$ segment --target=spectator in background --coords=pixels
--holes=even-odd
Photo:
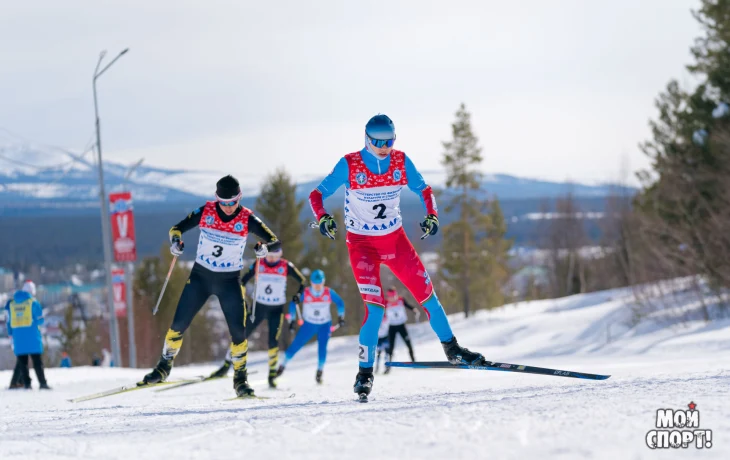
[[[5,307],[8,319],[8,335],[12,337],[13,351],[17,358],[16,369],[20,374],[25,388],[30,390],[31,382],[28,365],[29,358],[32,359],[33,364],[41,389],[50,389],[46,381],[41,357],[43,350],[41,327],[44,323],[43,312],[40,303],[35,299],[36,287],[32,281],[28,280],[23,284],[22,290],[15,292],[12,298],[7,303]]]
[[[60,362],[60,367],[63,368],[70,368],[72,367],[72,363],[70,358],[67,352],[63,350],[62,354],[62,358]]]

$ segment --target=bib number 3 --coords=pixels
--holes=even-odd
[[[211,254],[215,257],[219,257],[221,256],[223,251],[223,247],[219,245],[216,245],[212,247],[216,250]]]

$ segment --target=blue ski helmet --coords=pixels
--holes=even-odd
[[[386,115],[382,114],[378,114],[370,119],[366,124],[365,131],[369,138],[375,140],[395,140],[396,136],[394,124],[392,120]]]
[[[325,279],[325,275],[323,271],[318,269],[314,271],[313,271],[310,277],[310,282],[313,284],[319,284],[324,283]]]

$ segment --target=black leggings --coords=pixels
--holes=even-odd
[[[42,364],[41,354],[32,354],[28,355],[21,355],[17,356],[16,367],[23,384],[24,384],[25,388],[31,388],[31,383],[28,362],[28,358],[31,358],[36,375],[41,385],[45,385],[47,384],[44,372],[43,363]]]
[[[178,304],[172,324],[171,329],[182,334],[186,331],[195,316],[200,310],[211,295],[215,295],[218,299],[229,329],[233,344],[241,344],[246,338],[246,329],[244,325],[246,318],[246,309],[239,279],[239,272],[213,272],[195,263],[192,270],[188,281],[184,288]]]
[[[393,352],[395,344],[396,334],[400,335],[406,344],[411,358],[411,361],[415,361],[413,350],[410,338],[407,331],[405,324],[399,325],[393,325],[389,326],[388,337],[389,344],[388,355],[392,361]]]
[[[268,338],[268,348],[271,349],[278,346],[281,326],[283,322],[283,313],[284,305],[267,305],[257,304],[257,313],[254,321],[251,321],[251,317],[249,315],[246,327],[246,335],[250,336],[257,327],[266,319],[268,320],[269,335]]]

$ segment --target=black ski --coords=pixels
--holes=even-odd
[[[406,368],[435,369],[459,369],[482,370],[514,372],[566,377],[595,380],[603,380],[608,379],[611,375],[604,375],[562,370],[522,365],[503,363],[493,363],[487,366],[474,366],[462,364],[452,364],[447,362],[434,361],[436,362],[389,362],[385,363],[386,366]]]

